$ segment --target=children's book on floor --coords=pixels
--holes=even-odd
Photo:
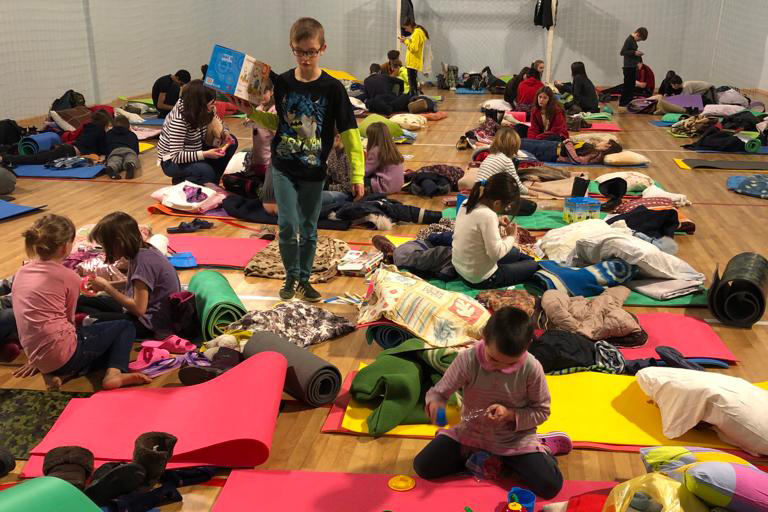
[[[383,259],[383,254],[379,251],[367,252],[369,251],[349,250],[342,259],[338,266],[339,272],[344,275],[355,276],[365,276],[374,269],[377,268]]]

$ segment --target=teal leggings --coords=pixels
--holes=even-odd
[[[274,193],[278,210],[279,246],[281,257],[287,276],[291,276],[300,281],[309,281],[316,250],[317,240],[317,227],[322,201],[322,192],[325,181],[304,181],[291,179],[272,166],[270,170],[274,189]]]

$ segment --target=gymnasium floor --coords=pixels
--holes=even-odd
[[[768,202],[727,191],[725,181],[730,172],[700,170],[683,172],[673,162],[673,158],[767,159],[763,156],[698,155],[678,147],[688,141],[672,137],[663,129],[648,124],[652,116],[624,114],[613,117],[623,130],[617,134],[625,148],[645,154],[652,162],[647,169],[639,169],[662,183],[667,190],[686,194],[693,204],[682,211],[697,224],[696,235],[678,237],[679,256],[710,277],[719,263],[722,269],[731,257],[746,250],[768,255]],[[288,406],[279,416],[270,456],[261,469],[330,471],[413,474],[411,463],[417,452],[426,444],[425,440],[360,437],[319,433],[328,410]],[[21,205],[47,205],[46,211],[69,216],[77,226],[96,222],[105,214],[121,209],[160,233],[180,222],[180,218],[149,214],[146,207],[153,202],[148,194],[170,182],[157,165],[154,149],[141,155],[142,169],[134,180],[113,181],[103,176],[90,180],[54,180],[20,179],[13,194]],[[454,146],[459,136],[479,123],[479,104],[492,96],[457,96],[449,92],[438,107],[450,116],[420,132],[416,144],[398,146],[404,155],[414,155],[405,165],[413,170],[427,164],[442,163],[463,166],[469,161],[471,151],[457,151]],[[637,454],[577,450],[558,460],[567,480],[624,480],[645,472]],[[768,380],[768,322],[764,321],[747,331],[714,324],[714,329],[742,362],[724,372],[755,382]],[[312,352],[336,365],[343,375],[375,357],[380,348],[366,345],[362,330],[310,348]],[[0,228],[1,277],[12,274],[25,259],[20,234],[40,213],[3,222]],[[275,305],[281,281],[246,277],[238,270],[222,270],[238,294],[273,298],[243,301],[249,309],[265,309]],[[166,506],[162,510],[209,511],[220,489],[217,485],[184,488],[184,503]],[[0,365],[0,388],[45,389],[40,375],[24,380],[12,378],[12,372],[24,362],[19,357],[14,363]],[[362,278],[340,277],[316,287],[327,297],[347,292],[365,293]],[[253,231],[217,222],[215,228],[204,233],[213,236],[249,237]],[[351,242],[369,242],[375,231],[352,229],[345,232],[320,232]],[[241,149],[250,147],[250,130],[239,120],[228,119],[227,123],[239,138]],[[442,210],[442,198],[424,199],[404,195],[395,197],[403,202]],[[707,309],[655,309],[707,319],[713,317]],[[65,383],[65,391],[88,391],[94,389],[88,379],[82,378]],[[179,383],[175,372],[156,378],[150,386],[161,387]],[[353,319],[357,315],[354,307],[346,305],[325,305],[328,309]],[[421,225],[400,225],[390,234],[415,236]],[[593,178],[616,169],[584,166]],[[14,481],[25,461],[19,461],[15,471],[0,482]],[[188,282],[193,271],[180,272],[182,282]],[[628,308],[635,312],[654,312],[648,308]],[[260,226],[237,222],[252,229]],[[234,394],[251,392],[246,390],[232,390]]]

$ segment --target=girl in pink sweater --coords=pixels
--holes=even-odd
[[[115,389],[123,386],[147,383],[151,380],[143,374],[129,373],[128,365],[135,334],[135,327],[126,320],[110,321],[76,329],[74,317],[82,279],[73,271],[63,266],[62,262],[71,252],[75,234],[75,227],[70,219],[56,215],[46,215],[35,222],[23,235],[27,253],[32,260],[18,271],[13,282],[12,293],[13,310],[18,330],[19,340],[29,362],[14,372],[14,377],[26,377],[41,372],[49,389],[57,389],[65,379],[84,374],[97,369],[94,364],[103,362],[107,369],[102,381],[103,389]]]
[[[367,144],[367,151],[365,163],[365,182],[366,188],[370,187],[371,192],[379,194],[391,194],[400,192],[404,184],[404,159],[396,147],[387,126],[383,123],[378,122],[370,124],[366,130]]]
[[[432,479],[465,471],[466,461],[473,452],[484,451],[500,458],[504,467],[516,473],[522,485],[544,499],[552,499],[563,486],[563,478],[553,455],[568,453],[572,447],[570,440],[564,433],[554,433],[544,436],[537,436],[536,427],[547,419],[550,413],[550,396],[541,364],[527,350],[533,338],[533,325],[529,316],[517,308],[506,307],[498,310],[492,315],[484,329],[484,340],[459,353],[440,381],[426,393],[426,414],[435,422],[438,409],[445,407],[450,397],[458,390],[463,390],[462,422],[450,429],[441,431],[414,459],[414,469],[421,478]]]

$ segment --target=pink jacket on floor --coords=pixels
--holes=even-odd
[[[365,163],[365,178],[371,178],[371,188],[374,193],[385,194],[399,193],[404,184],[404,163],[381,166],[379,160],[379,147],[373,147],[367,151]]]

